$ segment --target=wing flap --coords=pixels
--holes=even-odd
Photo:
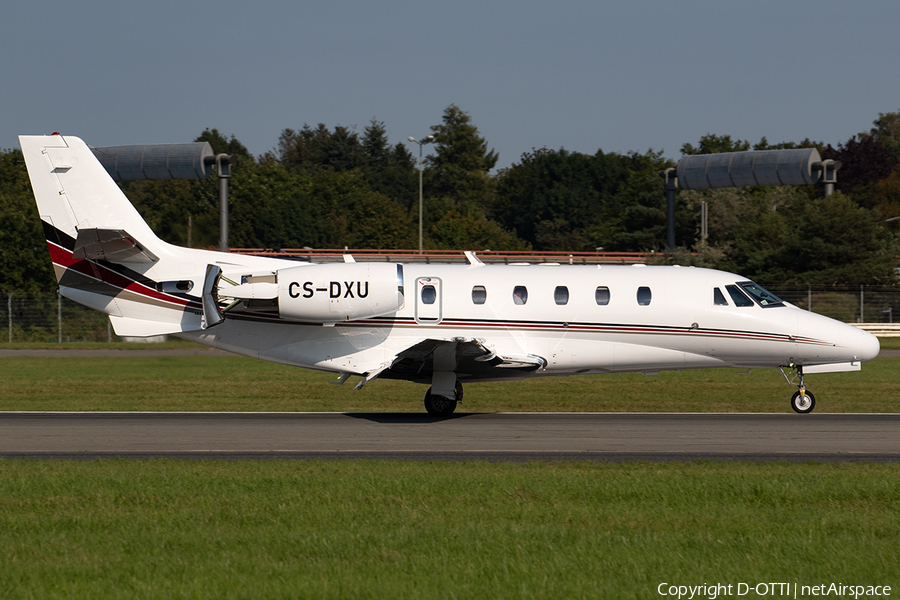
[[[515,377],[517,372],[526,373],[544,368],[547,364],[545,359],[534,355],[516,356],[499,354],[489,347],[482,338],[455,338],[449,340],[425,339],[402,351],[395,356],[389,368],[381,376],[417,381],[429,381],[434,371],[435,354],[437,350],[446,351],[448,346],[453,346],[455,358],[454,372],[469,379],[487,379]]]

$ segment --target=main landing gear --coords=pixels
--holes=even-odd
[[[794,393],[791,399],[791,407],[795,412],[803,414],[812,412],[816,404],[815,396],[805,388],[804,377],[801,365],[789,365],[789,369],[792,371],[790,375],[786,374],[783,367],[779,367],[779,370],[789,385],[798,385],[798,391]]]
[[[424,397],[424,403],[426,410],[430,415],[437,416],[450,416],[455,410],[458,403],[462,401],[463,395],[463,390],[461,382],[457,381],[455,385],[454,394],[453,398],[432,394],[432,389],[430,386]]]

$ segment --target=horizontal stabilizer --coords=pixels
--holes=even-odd
[[[92,229],[79,229],[75,243],[73,257],[77,260],[104,260],[115,263],[151,263],[160,260],[154,254],[145,248],[124,230],[116,229]]]

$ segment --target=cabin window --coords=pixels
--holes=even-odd
[[[472,299],[473,303],[477,305],[481,305],[485,304],[487,295],[486,288],[483,286],[474,286],[472,290]]]
[[[645,286],[642,286],[638,288],[636,296],[637,296],[637,301],[639,305],[644,306],[650,305],[652,296],[650,288]]]
[[[604,286],[598,286],[595,291],[595,300],[598,305],[608,305],[610,300],[610,291],[608,287]]]
[[[525,286],[515,286],[513,293],[513,297],[515,305],[523,305],[527,303],[527,290]]]
[[[726,289],[736,306],[743,307],[753,306],[753,301],[748,298],[736,285],[727,285]]]
[[[766,307],[783,306],[784,304],[782,300],[755,283],[749,281],[737,284],[761,306]]]
[[[422,287],[421,295],[422,303],[428,305],[434,304],[437,296],[435,287],[432,285],[426,285]]]
[[[724,295],[719,288],[714,288],[713,292],[714,294],[714,305],[719,306],[728,306],[728,303]]]
[[[569,293],[567,287],[563,286],[556,286],[554,293],[554,300],[557,305],[566,305],[568,301],[569,297]]]

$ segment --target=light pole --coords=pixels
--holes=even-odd
[[[408,140],[419,145],[419,253],[423,254],[423,168],[422,164],[423,156],[423,145],[433,142],[434,138],[432,134],[420,142],[413,137],[411,135]]]

